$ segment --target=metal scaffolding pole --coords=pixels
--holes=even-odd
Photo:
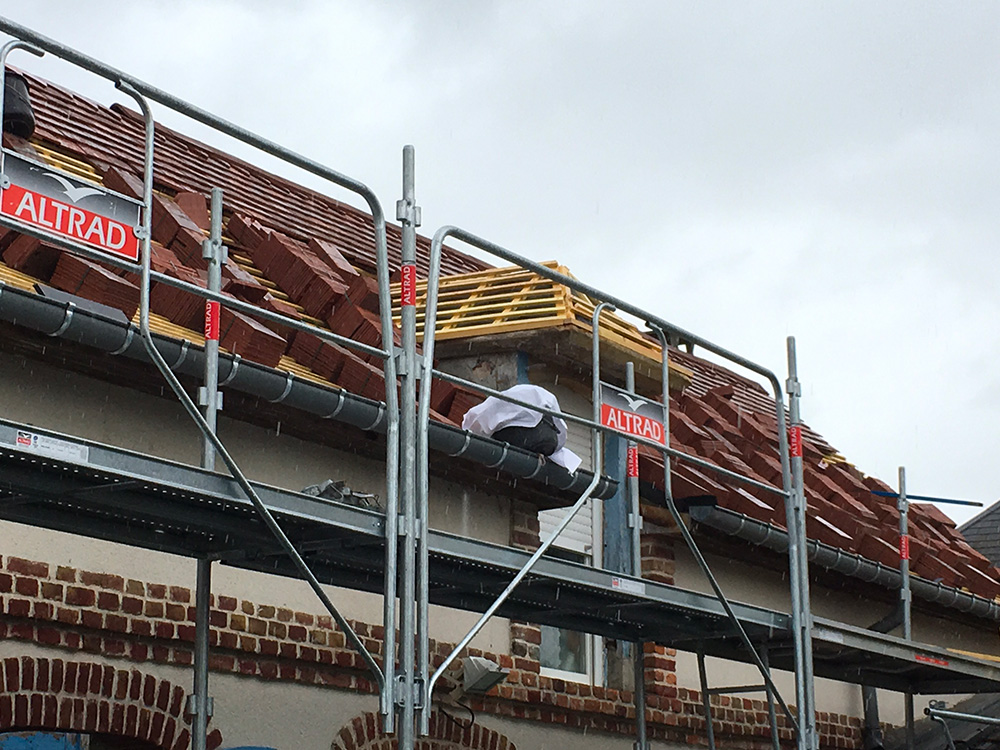
[[[905,467],[900,466],[898,470],[899,495],[897,502],[897,507],[899,512],[900,566],[901,577],[900,600],[902,611],[902,617],[903,637],[908,641],[912,641],[911,603],[908,522],[908,501],[906,491],[906,478]],[[905,736],[907,750],[913,750],[915,745],[915,724],[914,697],[912,692],[906,692],[904,696]]]
[[[399,568],[400,590],[400,669],[403,673],[397,683],[396,703],[400,713],[398,735],[400,748],[411,750],[415,742],[415,712],[419,708],[417,691],[422,702],[423,686],[415,681],[415,646],[418,633],[421,641],[420,656],[421,665],[427,667],[426,626],[427,608],[425,587],[421,586],[422,603],[417,604],[417,537],[426,538],[424,510],[418,514],[415,494],[416,480],[416,275],[416,227],[419,223],[419,210],[415,202],[415,163],[413,146],[407,145],[403,152],[403,198],[397,204],[397,218],[402,224],[401,302],[402,352],[399,366],[401,423],[400,428],[401,457],[400,482],[402,554]],[[422,564],[421,579],[425,580],[426,566]],[[387,390],[396,384],[386,383]],[[418,628],[418,608],[421,621]]]
[[[195,607],[196,611],[196,629],[194,649],[194,671],[193,690],[188,700],[188,713],[192,718],[192,750],[207,750],[208,723],[213,712],[213,700],[208,694],[209,678],[208,671],[210,620],[211,560],[199,558],[197,562]]]
[[[768,710],[768,716],[771,735],[772,750],[780,750],[780,737],[777,722],[774,695],[773,690],[766,686],[765,687]],[[768,669],[770,668],[770,654],[767,646],[763,645],[761,649],[761,657],[763,662]]]
[[[711,692],[708,685],[704,651],[699,647],[697,654],[697,660],[701,692],[702,704],[705,720],[705,727],[707,742],[709,750],[716,750],[711,703]]]
[[[641,555],[641,538],[642,520],[640,508],[638,467],[638,445],[633,441],[627,441],[626,486],[629,509],[628,522],[631,534],[631,572],[633,577],[642,578]],[[634,642],[634,699],[637,736],[634,750],[647,750],[648,746],[646,718],[646,701],[644,655],[644,642]],[[625,387],[627,392],[635,395],[635,384],[634,363],[630,361],[626,362]]]
[[[209,651],[211,576],[212,560],[200,557],[197,561],[195,654],[194,659],[194,683],[189,712],[193,716],[192,737],[192,750],[206,750],[208,725],[212,710],[212,700],[208,694],[208,667]],[[214,435],[217,431],[217,414],[220,408],[218,385],[219,335],[221,310],[218,302],[208,301],[205,306],[204,328],[205,342],[205,359],[203,385],[198,393],[206,424]],[[207,261],[207,288],[215,293],[221,291],[221,268],[225,258],[225,249],[222,244],[223,194],[221,189],[215,188],[211,192],[210,237],[203,242],[202,256]],[[202,467],[215,471],[215,448],[208,436],[202,435]]]
[[[790,586],[792,597],[794,640],[796,648],[796,681],[799,716],[798,743],[800,750],[818,750],[818,738],[816,727],[815,690],[813,674],[812,639],[812,617],[810,604],[806,520],[806,505],[804,492],[802,431],[800,409],[801,386],[797,376],[797,360],[794,336],[787,337],[788,377],[786,385],[789,401],[790,454],[792,478],[792,493],[786,500],[786,517],[789,536],[789,554],[791,567]]]

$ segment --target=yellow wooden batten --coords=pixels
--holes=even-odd
[[[440,281],[436,327],[436,340],[458,339],[543,329],[569,327],[590,335],[595,302],[589,298],[553,281],[520,267],[508,267],[444,277]],[[661,355],[660,346],[640,332],[638,328],[611,312],[603,312],[599,324],[601,341],[616,344],[643,359],[659,362]],[[423,338],[426,280],[417,283],[417,309],[416,320],[418,342]],[[395,323],[400,323],[399,284],[392,284],[393,312]],[[573,279],[567,268],[553,260],[541,264]],[[686,369],[671,362],[671,370],[688,380],[694,375]]]
[[[150,313],[150,329],[153,333],[180,340],[185,340],[199,346],[204,346],[205,340],[203,333],[180,326],[155,313]],[[317,374],[288,355],[283,355],[280,360],[277,369],[292,373],[299,377],[330,387],[340,388]],[[139,312],[137,312],[132,322],[138,326]],[[220,352],[227,352],[227,350],[220,347]]]
[[[49,147],[44,141],[32,141],[32,145],[38,157],[51,166],[73,176],[99,185],[102,184],[102,179],[93,166],[84,161]]]
[[[34,292],[34,288],[38,280],[12,268],[3,263],[0,263],[0,281],[25,291]]]

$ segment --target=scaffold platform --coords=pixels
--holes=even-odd
[[[219,473],[0,419],[0,517],[6,520],[188,557],[217,559],[229,565],[292,578],[299,575],[233,479]],[[538,564],[498,612],[503,616],[630,641],[648,642],[736,661],[751,662],[716,597],[547,557]],[[1000,692],[1000,665],[949,650],[920,644],[815,617],[813,637],[816,676],[917,694]],[[384,515],[377,512],[255,483],[256,490],[323,583],[343,588],[380,593],[383,587]],[[430,599],[432,604],[482,613],[528,559],[530,553],[439,531],[428,532]],[[772,668],[793,669],[790,615],[733,601],[734,611],[755,644],[768,651]]]

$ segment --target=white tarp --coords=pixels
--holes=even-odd
[[[542,418],[543,413],[490,396],[483,403],[469,409],[463,419],[462,428],[477,434],[489,437],[499,430],[509,427],[522,427],[531,428],[537,426]],[[528,404],[535,405],[548,410],[561,413],[558,401],[552,393],[538,386],[523,384],[508,388],[503,394]],[[572,472],[581,465],[581,458],[565,447],[567,434],[567,425],[563,419],[556,417],[554,420],[558,435],[557,442],[557,450],[548,458]]]

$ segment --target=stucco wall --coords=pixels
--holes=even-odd
[[[777,572],[748,567],[745,562],[708,555],[707,560],[722,589],[730,599],[785,612],[790,610],[788,578]],[[953,621],[934,619],[916,611],[912,620],[915,641],[980,653],[1000,655],[1000,638],[995,627],[983,622],[983,628],[972,628]],[[866,628],[889,612],[889,605],[875,604],[854,594],[815,587],[811,591],[811,604],[814,616],[834,620]],[[820,679],[816,684],[818,710],[859,716],[863,713],[860,686]],[[759,675],[753,666],[707,659],[709,685],[716,686],[759,683]],[[675,549],[676,561],[675,583],[681,588],[710,593],[710,586],[683,543],[678,541]],[[879,690],[880,718],[885,722],[900,724],[904,721],[903,694]],[[679,653],[677,657],[677,684],[697,689],[699,685],[696,656],[689,653]],[[774,680],[786,701],[794,703],[794,682],[791,674],[775,670]],[[932,696],[918,696],[915,700],[919,712]],[[956,701],[959,697],[951,696],[948,701]]]
[[[0,355],[0,403],[7,419],[196,465],[201,459],[200,434],[173,397],[158,398],[16,356]],[[219,434],[250,479],[296,490],[329,478],[342,479],[355,490],[385,495],[384,463],[327,448],[228,418],[222,414],[219,421]],[[195,578],[194,560],[0,521],[4,542],[2,553],[90,570],[120,573],[132,578],[193,587]],[[431,483],[430,509],[431,527],[505,545],[509,538],[510,500],[434,478]],[[322,607],[306,583],[215,565],[213,590],[238,597],[303,611],[321,613]],[[337,589],[332,599],[346,617],[367,622],[382,622],[381,596]],[[430,612],[434,637],[453,642],[459,640],[476,618],[472,614],[434,607]],[[494,619],[473,644],[487,651],[506,651],[510,642],[507,620]]]
[[[283,749],[327,750],[343,724],[360,713],[377,710],[376,696],[337,690],[322,690],[285,682],[267,682],[252,678],[212,673],[209,692],[214,697],[214,713],[209,729],[218,729],[222,734],[222,748],[245,746],[270,746]],[[7,657],[38,657],[53,660],[78,660],[82,662],[108,665],[118,670],[128,667],[126,663],[92,654],[74,655],[67,652],[14,641],[0,641],[0,659]],[[143,664],[140,668],[142,672],[182,687],[187,692],[191,691],[192,670],[166,665]]]

